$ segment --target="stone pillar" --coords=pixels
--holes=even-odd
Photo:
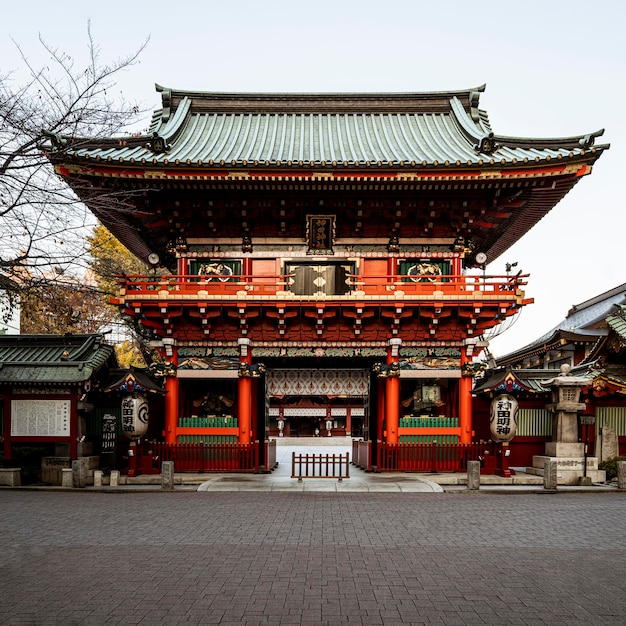
[[[94,473],[94,487],[102,487],[102,480],[103,474],[102,470],[95,470]]]
[[[161,465],[161,483],[162,489],[167,490],[174,490],[174,461],[163,461]]]
[[[622,490],[626,490],[626,461],[617,461],[617,466],[618,489]]]
[[[81,459],[72,460],[72,480],[74,488],[84,488],[86,483],[86,466],[85,459]]]
[[[543,476],[544,480],[544,489],[549,490],[557,490],[557,461],[544,461],[544,472]]]
[[[110,483],[109,483],[111,487],[117,487],[119,484],[119,478],[120,474],[119,470],[112,470],[110,474]]]
[[[468,461],[467,466],[467,480],[468,478],[467,486],[468,490],[479,490],[480,486],[480,461]]]

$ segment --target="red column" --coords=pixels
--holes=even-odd
[[[461,377],[459,383],[459,424],[461,432],[460,435],[460,443],[471,443],[473,434],[472,429],[472,398],[471,393],[473,384],[473,380],[472,376],[467,376],[463,375],[464,365],[470,361],[467,355],[467,348],[463,347],[461,350]]]
[[[240,363],[241,367],[238,382],[238,414],[239,436],[239,443],[250,443],[251,438],[252,383],[248,366],[252,364],[252,355],[249,339],[239,339],[240,351]],[[247,375],[241,376],[241,369],[247,370]]]
[[[387,435],[386,442],[394,444],[398,442],[398,436],[400,405],[400,380],[398,375],[394,375],[390,371],[386,381],[385,406],[386,428]],[[391,365],[399,362],[399,356],[398,352],[400,343],[400,339],[390,339],[390,345],[387,355],[387,364]]]
[[[165,387],[166,391],[165,402],[165,443],[177,443],[177,434],[179,411],[179,380],[175,375],[166,377]],[[175,367],[178,363],[178,357],[176,348],[174,348],[172,356],[167,358]]]
[[[380,441],[384,440],[384,432],[383,426],[385,418],[385,386],[383,378],[378,378],[377,381],[378,388],[377,401],[377,431],[376,429],[374,440]]]

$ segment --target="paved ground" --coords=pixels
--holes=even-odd
[[[0,489],[0,624],[238,624],[525,624],[576,625],[625,624],[626,616],[626,495],[622,493],[549,493],[514,495],[457,493],[153,492],[36,491]]]

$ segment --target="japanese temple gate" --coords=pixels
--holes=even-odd
[[[249,443],[277,435],[279,418],[290,424],[311,417],[306,434],[318,423],[337,434],[356,434],[378,445],[445,438],[461,442],[472,442],[472,361],[484,351],[484,334],[519,312],[530,301],[524,293],[525,274],[485,275],[484,266],[500,257],[588,173],[606,147],[594,143],[601,132],[560,139],[524,139],[495,134],[478,102],[484,87],[450,92],[402,94],[223,94],[173,90],[158,86],[162,101],[145,136],[104,139],[52,138],[48,153],[56,168],[98,217],[151,271],[142,276],[124,276],[114,302],[168,366],[163,437],[166,442],[224,440]]]

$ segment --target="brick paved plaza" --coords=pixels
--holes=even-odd
[[[0,624],[9,624],[413,624],[624,624],[626,620],[626,499],[623,494],[371,494],[232,492],[209,493],[100,493],[5,490],[0,493]]]

